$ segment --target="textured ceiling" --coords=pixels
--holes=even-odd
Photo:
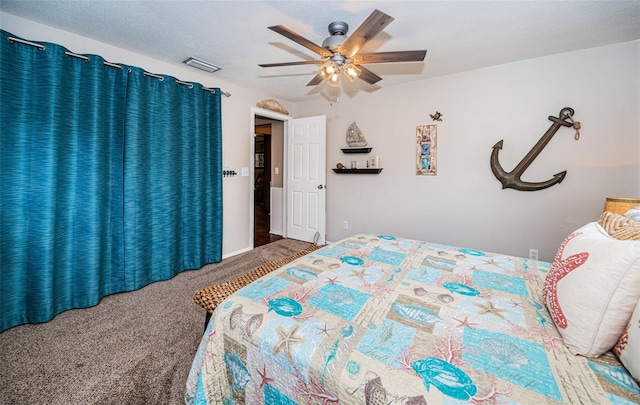
[[[178,65],[191,55],[223,67],[212,76],[246,87],[263,89],[275,98],[295,102],[336,95],[327,85],[305,86],[318,70],[314,65],[262,68],[257,64],[309,60],[315,58],[313,52],[266,28],[272,25],[283,25],[319,45],[328,35],[327,24],[338,20],[348,22],[351,33],[376,8],[396,18],[385,30],[368,43],[361,52],[428,49],[425,62],[365,65],[384,79],[373,86],[358,80],[355,84],[342,83],[341,95],[350,97],[397,84],[509,62],[638,39],[640,35],[640,1],[309,1],[200,1],[0,0],[0,9],[4,12],[87,37]]]

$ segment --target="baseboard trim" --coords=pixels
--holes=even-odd
[[[224,259],[232,257],[249,251],[253,250],[253,248],[249,247],[242,249],[232,252],[225,254],[223,254],[222,259]]]

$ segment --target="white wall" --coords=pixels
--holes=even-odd
[[[294,117],[327,114],[327,239],[335,241],[357,232],[384,233],[528,257],[529,248],[539,249],[540,259],[552,260],[562,239],[580,226],[598,218],[607,196],[640,197],[640,40],[508,64],[387,88],[383,87],[372,93],[360,92],[351,99],[343,95],[340,102],[331,106],[326,100],[294,104]],[[524,181],[543,181],[564,170],[568,173],[562,183],[541,191],[525,192],[502,188],[490,169],[490,155],[494,144],[504,138],[504,146],[499,161],[508,172],[520,161],[550,126],[549,115],[557,116],[564,106],[575,108],[575,117],[582,125],[580,141],[574,141],[574,130],[562,127],[522,177]],[[366,155],[343,155],[339,148],[346,147],[345,134],[352,121],[357,122],[384,169],[380,175],[337,175],[330,170],[339,162],[346,164],[354,157],[363,162]],[[438,176],[416,176],[415,171],[415,126],[434,123],[438,125]],[[434,122],[428,117],[437,110],[443,113],[443,122]],[[349,230],[342,230],[343,220],[349,221]]]
[[[223,90],[231,93],[232,97],[222,97],[223,157],[225,169],[236,170],[239,176],[224,178],[223,198],[224,222],[223,253],[224,257],[252,248],[249,244],[249,177],[240,177],[241,167],[250,167],[250,141],[253,130],[250,126],[250,110],[258,101],[270,98],[266,93],[242,87],[216,79],[215,74],[210,74],[185,65],[178,61],[169,62],[157,60],[104,43],[63,31],[5,13],[0,12],[0,27],[14,35],[28,40],[49,42],[59,44],[76,53],[97,54],[114,63],[123,63],[143,68],[149,72],[170,75],[181,80],[198,82],[208,87],[219,87]],[[289,105],[281,101],[285,108],[290,109]]]

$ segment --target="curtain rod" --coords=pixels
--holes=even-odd
[[[16,42],[24,44],[35,47],[42,51],[46,49],[44,45],[31,42],[17,38],[9,36],[8,39],[9,42],[12,43]]]
[[[46,49],[45,45],[40,44],[9,36],[7,38],[9,42],[13,44],[15,42],[35,47],[42,51]],[[69,51],[65,51],[65,56],[69,56],[81,59],[86,62],[90,62],[90,58],[87,56],[74,53]],[[154,77],[162,81],[164,80],[164,76],[159,75],[151,73],[145,71],[142,73],[146,76]],[[103,60],[103,64],[110,67],[116,68],[121,70],[123,66]],[[175,79],[176,84],[184,85],[190,88],[193,88],[193,84],[188,82],[181,81],[177,79]],[[209,88],[202,86],[203,90],[215,93],[216,89],[214,88]],[[231,97],[231,93],[223,91],[222,89],[219,89],[222,95],[227,97]]]

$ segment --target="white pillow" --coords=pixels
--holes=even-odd
[[[614,348],[613,351],[630,373],[636,380],[640,381],[640,301],[639,299],[631,318],[618,342]]]
[[[567,237],[560,247],[544,284],[544,296],[548,308],[565,344],[572,353],[592,357],[596,357],[611,349],[616,343],[625,328],[640,297],[640,241],[618,240],[612,237],[595,221],[582,227]]]

